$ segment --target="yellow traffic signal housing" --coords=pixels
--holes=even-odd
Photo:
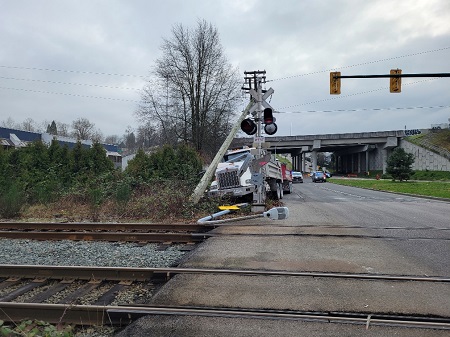
[[[390,77],[390,92],[393,93],[400,93],[401,91],[401,77]],[[391,69],[390,71],[390,75],[400,75],[402,72],[402,70],[400,69]]]
[[[341,72],[330,72],[330,94],[339,94],[341,93],[340,88],[341,90],[341,80],[340,75],[341,77]]]

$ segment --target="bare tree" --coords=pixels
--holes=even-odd
[[[101,130],[97,128],[97,129],[92,130],[92,133],[90,139],[95,142],[102,143],[103,141],[103,134]]]
[[[36,125],[35,121],[31,118],[27,118],[22,122],[21,127],[21,129],[26,131],[35,132],[36,130]]]
[[[68,137],[70,136],[69,129],[69,125],[65,123],[60,122],[56,122],[57,127],[58,135],[66,137]]]
[[[72,128],[73,130],[72,135],[73,137],[78,139],[79,140],[87,140],[92,138],[94,134],[94,129],[95,125],[85,118],[79,118],[72,122]]]
[[[6,120],[1,121],[0,125],[3,127],[12,129],[16,129],[19,128],[19,127],[11,117],[7,117],[9,118]]]
[[[110,144],[118,144],[120,142],[119,137],[118,135],[110,135],[105,137],[105,143]]]
[[[218,143],[225,138],[231,128],[229,121],[234,115],[236,106],[240,96],[240,81],[237,70],[230,65],[224,55],[217,28],[201,19],[194,30],[186,28],[180,24],[173,26],[171,39],[164,39],[161,49],[163,53],[162,57],[156,61],[154,72],[156,78],[153,82],[149,81],[143,91],[141,104],[136,114],[141,121],[153,123],[160,131],[161,136],[166,143],[175,143],[180,141],[192,144],[199,152],[216,152]],[[218,131],[217,128],[226,128]]]

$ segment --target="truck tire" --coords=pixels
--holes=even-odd
[[[282,188],[280,188],[280,184],[278,183],[276,183],[272,186],[271,191],[271,196],[273,200],[279,200],[283,197],[281,195],[282,191]]]

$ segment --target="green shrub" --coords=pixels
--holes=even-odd
[[[411,175],[413,172],[411,167],[414,162],[414,155],[410,153],[406,153],[403,148],[395,148],[392,152],[386,162],[387,165],[386,172],[391,175],[393,180],[405,181],[409,180]]]
[[[411,175],[411,179],[416,180],[431,180],[429,181],[438,180],[450,180],[450,172],[448,171],[432,171],[427,170],[423,171],[416,171]]]
[[[5,186],[4,192],[0,196],[0,215],[5,218],[12,218],[16,217],[20,215],[21,211],[25,205],[26,200],[25,195],[23,188],[21,184],[17,182],[14,182],[9,185]]]
[[[127,207],[127,205],[131,199],[132,193],[132,189],[129,183],[125,180],[122,181],[117,184],[114,196],[114,197],[116,204],[117,210],[119,214],[123,214],[125,211]]]
[[[101,206],[105,199],[104,196],[102,189],[98,187],[94,186],[88,189],[88,196],[89,204],[91,212],[92,220],[95,222],[99,221],[99,211]]]

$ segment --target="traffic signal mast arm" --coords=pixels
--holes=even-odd
[[[356,75],[336,76],[333,77],[337,78],[382,78],[401,77],[399,78],[408,77],[450,77],[450,73],[423,73],[421,74],[400,74],[372,75]]]
[[[393,69],[390,74],[372,75],[343,75],[339,72],[330,72],[330,94],[340,94],[341,80],[343,78],[391,78],[390,87],[390,92],[401,92],[401,78],[408,78],[431,77],[450,77],[450,73],[424,73],[402,74],[400,69]]]

